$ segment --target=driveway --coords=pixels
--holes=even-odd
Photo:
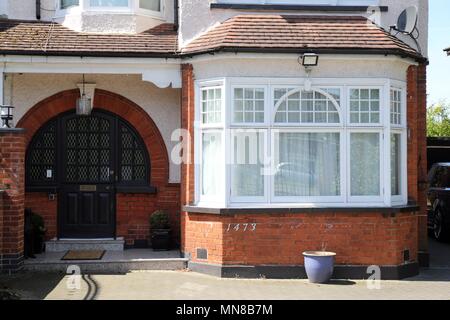
[[[11,288],[24,299],[66,299],[70,300],[111,299],[160,299],[164,300],[181,299],[193,300],[206,299],[244,300],[249,299],[263,300],[267,299],[280,300],[340,299],[347,300],[372,299],[387,299],[392,300],[415,299],[423,300],[428,299],[450,299],[450,244],[442,244],[430,239],[431,265],[430,269],[423,269],[419,276],[400,281],[382,281],[380,289],[369,289],[366,281],[336,281],[326,285],[319,285],[311,284],[304,280],[269,280],[221,279],[209,276],[183,271],[159,271],[135,272],[122,275],[85,275],[80,278],[72,278],[68,276],[56,274],[28,273],[7,277],[0,278],[0,284]]]

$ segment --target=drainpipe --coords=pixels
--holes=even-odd
[[[39,20],[41,19],[41,0],[36,0],[36,19]]]
[[[179,0],[174,0],[174,27],[175,31],[178,31],[179,27]]]

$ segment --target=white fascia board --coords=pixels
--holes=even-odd
[[[138,74],[142,75],[143,81],[149,81],[161,88],[168,88],[171,84],[173,88],[181,88],[181,81],[180,60],[176,59],[154,59],[132,58],[108,58],[86,57],[49,57],[27,56],[1,56],[0,63],[3,63],[5,73],[32,73],[69,74]]]
[[[228,59],[296,59],[303,54],[297,53],[231,53],[226,52],[222,53],[216,53],[213,55],[198,55],[182,60],[190,63],[203,62]],[[418,62],[410,58],[404,58],[394,55],[384,56],[386,55],[357,54],[353,55],[349,54],[320,54],[318,59],[322,60],[335,61],[335,60],[344,61],[366,60],[369,61],[393,61],[402,62],[411,65],[418,65]]]

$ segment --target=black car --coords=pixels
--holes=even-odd
[[[450,163],[439,163],[432,166],[429,173],[429,183],[430,183],[427,202],[428,216],[428,227],[436,239],[440,241],[445,241],[449,239],[450,231]]]

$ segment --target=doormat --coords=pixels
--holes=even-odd
[[[105,250],[70,250],[60,259],[63,260],[101,260],[105,254]]]

